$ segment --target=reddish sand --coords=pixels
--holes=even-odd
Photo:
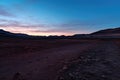
[[[63,67],[66,63],[72,60],[77,58],[79,55],[79,54],[88,49],[93,48],[94,48],[97,43],[101,43],[100,42],[99,40],[1,40],[0,43],[0,80],[15,80],[13,79],[16,73],[18,73],[26,80],[55,80],[58,75],[59,72]]]

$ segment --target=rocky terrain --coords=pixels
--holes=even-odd
[[[5,30],[0,30],[0,80],[119,80],[120,78],[120,38],[119,34],[120,32],[120,28],[116,28],[114,29],[100,30],[100,31],[90,34],[79,34],[71,36],[51,36],[47,37],[41,36],[31,36],[24,34],[16,34],[4,31]]]
[[[69,67],[67,67],[61,71],[60,76],[59,75],[58,80],[119,80],[120,78],[120,61],[119,63],[120,59],[120,40],[104,40],[106,41],[101,41],[95,46],[91,49],[89,49],[86,51],[82,53],[81,52],[78,59],[77,57],[77,59],[70,62],[68,66]]]

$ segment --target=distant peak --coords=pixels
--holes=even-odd
[[[120,27],[116,28],[113,28],[101,30],[93,33],[91,34],[96,35],[104,35],[102,34],[107,35],[111,34],[116,35],[114,34],[119,35],[120,35]]]

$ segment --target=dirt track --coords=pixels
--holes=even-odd
[[[13,57],[4,57],[0,59],[0,80],[12,80],[15,73],[19,72],[22,77],[26,79],[24,80],[54,80],[58,76],[58,72],[63,68],[66,63],[72,60],[77,58],[80,54],[89,49],[92,50],[96,49],[97,50],[102,50],[104,51],[103,55],[111,59],[112,57],[113,63],[115,60],[117,65],[118,64],[120,60],[118,62],[118,59],[120,59],[117,53],[118,53],[119,50],[113,42],[102,42],[104,41],[97,42],[91,41],[93,42],[85,42],[81,44],[81,43],[76,44],[66,45],[54,48],[47,49],[40,52],[41,51],[35,51],[37,52],[22,55]],[[106,54],[107,53],[109,54]],[[110,54],[111,53],[113,54]]]

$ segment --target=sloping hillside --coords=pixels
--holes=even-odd
[[[102,30],[92,33],[92,35],[120,35],[120,28],[111,28],[113,29],[108,29]]]
[[[18,37],[27,37],[28,35],[27,34],[17,33],[13,33],[0,29],[0,38],[4,38],[2,37],[6,38],[5,37],[9,38]]]

